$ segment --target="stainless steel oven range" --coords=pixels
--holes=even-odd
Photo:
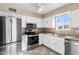
[[[39,43],[39,37],[36,33],[35,35],[30,35],[26,36],[28,37],[28,41],[27,39],[28,43],[26,44],[28,44],[27,49],[28,51],[37,47],[38,47]]]

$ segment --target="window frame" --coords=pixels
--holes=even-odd
[[[55,15],[55,29],[58,30],[70,30],[71,28],[71,15],[70,14],[71,12],[70,11],[68,12],[63,13],[56,15]],[[60,29],[56,28],[57,27],[56,24],[56,17],[59,16],[64,16],[65,15],[69,15],[70,21],[69,19],[70,25],[69,23],[69,28],[65,29],[67,28],[64,28],[64,19],[63,22],[62,29]]]

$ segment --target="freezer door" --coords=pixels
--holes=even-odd
[[[11,41],[11,21],[10,17],[6,17],[5,22],[6,20],[6,26],[5,24],[6,28],[6,43],[10,43]]]
[[[6,27],[5,29],[6,25],[5,27],[5,21],[6,17],[2,16],[0,16],[0,45],[7,43],[6,42],[6,35],[5,31],[6,33]]]
[[[21,41],[22,39],[21,28],[21,21],[23,21],[19,18],[17,18],[17,29],[16,27],[17,31],[17,41]]]
[[[15,17],[12,17],[12,42],[18,41],[17,40],[17,21]]]

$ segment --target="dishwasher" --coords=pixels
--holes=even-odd
[[[77,41],[66,38],[65,41],[65,55],[79,55],[79,41]]]
[[[71,55],[79,55],[79,41],[77,41],[71,40]]]
[[[65,55],[70,55],[71,53],[71,40],[67,38],[65,38]]]

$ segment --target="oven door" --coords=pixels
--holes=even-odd
[[[30,36],[29,34],[28,39],[28,45],[33,45],[39,43],[39,36],[35,35],[37,36]]]

